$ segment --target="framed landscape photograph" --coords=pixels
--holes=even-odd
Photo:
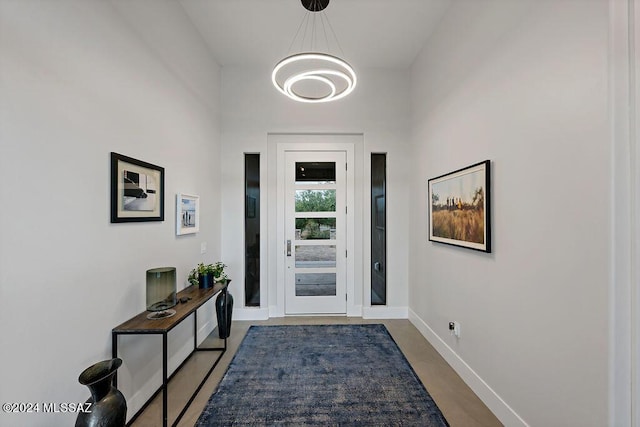
[[[157,221],[164,221],[164,168],[149,163],[112,152],[111,157],[111,223]]]
[[[200,213],[199,200],[199,196],[195,195],[185,194],[179,193],[176,197],[176,235],[192,234],[199,231],[199,219]]]
[[[428,214],[429,228],[429,240],[433,241],[472,249],[489,253],[491,252],[490,196],[490,160],[481,162],[435,178],[428,180],[429,209]]]

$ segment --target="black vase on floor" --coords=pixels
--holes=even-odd
[[[91,396],[86,402],[89,407],[88,411],[79,412],[76,421],[75,427],[121,427],[125,426],[127,408],[126,401],[122,393],[113,386],[113,378],[117,370],[122,364],[120,357],[96,363],[83,371],[80,375],[78,380],[82,384],[87,386],[90,390]]]
[[[228,338],[230,336],[231,324],[233,305],[233,298],[231,294],[227,291],[225,292],[221,292],[218,296],[216,300],[216,311],[218,326],[218,333],[220,339]],[[224,316],[225,312],[225,306],[227,317]]]

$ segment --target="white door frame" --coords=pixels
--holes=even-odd
[[[611,236],[612,256],[610,299],[610,309],[609,408],[609,425],[640,427],[640,267],[640,219],[640,147],[638,140],[640,128],[640,62],[638,55],[640,48],[640,0],[609,0],[610,50],[609,62],[610,84],[610,95],[609,114],[613,149],[611,210],[612,218]]]
[[[267,263],[269,267],[268,281],[269,291],[269,317],[285,317],[285,262],[286,252],[284,216],[285,179],[284,168],[286,151],[345,151],[347,159],[347,237],[346,244],[348,255],[346,272],[347,316],[362,316],[363,270],[362,244],[356,245],[356,241],[362,242],[362,223],[356,224],[355,218],[362,217],[362,191],[357,190],[362,187],[363,172],[361,155],[363,148],[363,134],[268,134],[268,141],[268,227],[267,233],[269,244]]]

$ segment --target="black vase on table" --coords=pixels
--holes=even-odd
[[[80,375],[78,380],[82,384],[87,386],[90,390],[91,396],[86,402],[88,407],[88,411],[79,412],[76,421],[75,427],[120,427],[125,426],[127,408],[126,401],[122,393],[113,386],[113,378],[117,370],[122,364],[120,357],[96,363],[83,371]]]
[[[228,338],[230,335],[233,304],[233,296],[226,290],[219,294],[216,300],[216,311],[218,327],[218,334],[220,339]],[[227,280],[227,285],[231,281]],[[226,319],[225,316],[225,307],[226,309]]]

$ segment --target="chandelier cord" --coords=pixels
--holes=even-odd
[[[314,45],[316,38],[316,26],[317,28],[316,19],[317,13],[313,11],[312,16],[313,21],[311,30],[310,47],[310,51],[314,52]]]
[[[311,34],[308,42],[310,47],[307,51],[314,51],[314,44],[317,44],[318,35],[316,32],[316,12],[312,12],[307,10],[297,29],[295,34],[287,51],[287,56],[291,53],[294,45],[299,36],[302,29],[304,26],[304,30],[300,42],[300,51],[304,51],[309,31],[309,27],[311,24]],[[321,10],[319,14],[320,16],[320,25],[322,25],[322,29],[326,46],[326,52],[331,53],[331,45],[327,31],[327,25],[340,54],[340,55],[344,56],[344,52],[328,17],[325,11]],[[312,7],[318,7],[318,0],[313,0],[314,2]]]
[[[326,17],[323,10],[320,16],[321,23],[325,41],[327,48],[327,53],[330,53],[331,50],[325,24],[324,25],[324,20]]]
[[[307,35],[311,19],[311,15],[310,12],[306,12],[305,19],[305,26],[303,35],[301,41],[301,48],[300,46],[301,51],[303,51],[305,46],[304,45],[307,38]]]
[[[324,11],[322,11],[322,13],[325,17],[328,25],[330,29],[337,46],[342,56],[344,56],[344,52],[342,49],[336,34],[329,20]]]
[[[290,45],[287,51],[288,56],[291,52],[294,44],[297,39],[301,29],[303,26],[307,17],[308,17],[308,12],[307,12],[301,21],[295,35],[292,40]],[[306,29],[305,32],[306,34]],[[303,39],[304,41],[304,36]]]

